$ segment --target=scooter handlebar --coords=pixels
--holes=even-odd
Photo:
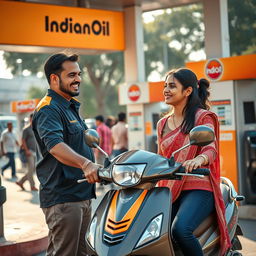
[[[103,175],[104,173],[104,168],[99,167],[97,171],[98,176],[100,180],[100,183],[104,185],[107,185],[111,183],[111,182],[104,179],[105,178],[107,178]],[[81,183],[87,181],[87,180],[88,179],[85,178],[77,180],[77,183]],[[83,176],[85,177],[84,174]]]
[[[206,176],[209,176],[210,174],[210,170],[206,168],[199,168],[192,171],[193,174],[198,174]]]
[[[110,177],[107,177],[103,174],[105,174],[104,172],[104,168],[100,167],[98,169],[98,176],[100,180],[100,183],[104,185],[108,185],[108,184],[112,183],[112,180],[111,182]]]
[[[194,170],[191,170],[193,171],[188,174],[194,175],[193,174],[208,176],[210,175],[210,170],[207,168],[198,168]],[[186,173],[185,168],[186,167],[180,167],[178,171],[176,172],[179,173]]]

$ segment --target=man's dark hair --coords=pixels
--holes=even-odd
[[[66,61],[78,62],[78,55],[74,54],[69,56],[63,53],[57,53],[59,54],[55,54],[49,57],[44,66],[44,69],[45,75],[49,84],[50,84],[50,75],[52,74],[56,74],[56,75],[60,74],[63,69],[62,64]]]
[[[124,112],[120,112],[118,115],[118,121],[125,121],[126,117],[126,114]]]
[[[99,115],[95,117],[95,120],[102,122],[104,122],[104,117],[101,115]]]

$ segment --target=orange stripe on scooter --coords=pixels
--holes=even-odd
[[[116,215],[117,199],[120,192],[121,191],[116,191],[114,195],[108,212],[107,219],[105,226],[105,231],[113,235],[118,234],[124,232],[128,230],[140,207],[143,202],[148,190],[143,190],[143,191],[136,201],[135,201],[131,207],[122,219],[121,221],[116,221]]]

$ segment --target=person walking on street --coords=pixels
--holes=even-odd
[[[104,122],[104,117],[101,115],[99,115],[95,117],[97,129],[96,129],[98,133],[100,138],[100,142],[99,146],[110,156],[110,155],[112,151],[112,134],[110,129]],[[104,165],[104,163],[105,155],[97,149],[95,150],[96,162],[99,163],[97,164]]]
[[[124,152],[128,150],[128,132],[126,124],[126,114],[122,112],[121,111],[118,115],[118,122],[111,128],[112,136],[112,148],[113,146],[112,156],[115,157]]]
[[[21,187],[22,190],[25,190],[23,185],[25,181],[29,180],[31,191],[36,191],[38,190],[35,186],[33,175],[35,171],[36,155],[36,143],[34,135],[31,124],[32,124],[32,119],[33,115],[32,113],[29,117],[29,125],[25,126],[22,132],[22,144],[21,146],[25,151],[27,162],[27,172],[20,180],[16,182],[17,185]]]
[[[110,129],[116,124],[116,120],[114,116],[108,116],[105,121],[105,123]]]
[[[99,181],[97,173],[99,166],[94,163],[94,157],[92,149],[84,142],[84,132],[87,128],[79,114],[80,103],[74,97],[79,95],[79,89],[81,81],[81,71],[78,62],[78,55],[67,55],[63,53],[58,53],[50,57],[45,64],[44,69],[50,88],[47,95],[42,99],[36,108],[33,117],[32,126],[35,136],[42,158],[37,164],[36,169],[37,176],[40,182],[40,206],[44,212],[47,225],[49,229],[49,242],[47,250],[47,255],[75,256],[87,255],[84,237],[91,218],[91,199],[96,197],[95,192],[95,182]],[[84,176],[88,182],[78,183],[76,182]]]
[[[3,175],[5,170],[9,167],[11,167],[12,173],[12,178],[16,178],[16,172],[15,157],[16,147],[19,147],[19,144],[17,140],[17,137],[13,130],[13,124],[10,122],[8,122],[7,125],[7,129],[4,130],[1,135],[1,149],[4,155],[8,158],[8,162],[1,168],[1,174]]]

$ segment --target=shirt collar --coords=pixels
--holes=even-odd
[[[79,108],[80,104],[81,103],[74,98],[70,98],[72,99],[69,101],[53,90],[52,89],[48,89],[48,95],[55,99],[56,101],[66,108],[69,108],[71,104],[74,104],[77,109]]]

